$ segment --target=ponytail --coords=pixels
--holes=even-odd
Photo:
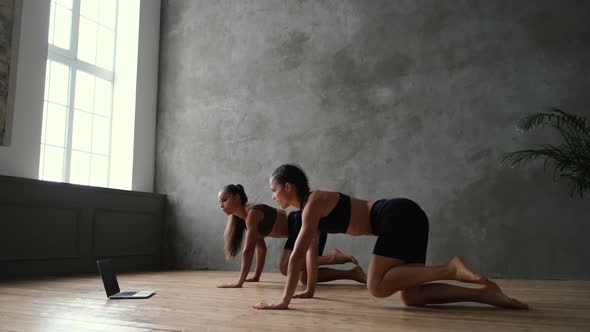
[[[234,215],[230,215],[228,220],[224,234],[224,247],[225,255],[227,259],[234,257],[237,255],[242,245],[244,234],[246,228],[244,220]]]
[[[227,222],[224,234],[224,249],[226,258],[235,257],[240,249],[242,245],[244,234],[246,227],[244,220],[234,215],[230,215]],[[241,203],[245,205],[249,201],[243,187],[241,184],[234,185],[233,183],[223,188],[222,192],[226,192],[232,195],[239,194]]]

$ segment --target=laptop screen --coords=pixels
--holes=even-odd
[[[107,296],[108,297],[115,294],[119,293],[120,291],[116,276],[112,267],[112,264],[110,259],[104,260],[97,261],[97,263],[104,285]]]

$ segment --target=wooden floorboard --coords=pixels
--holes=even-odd
[[[372,330],[403,331],[590,331],[590,281],[553,281],[497,280],[508,295],[518,298],[530,304],[532,309],[528,311],[515,311],[468,303],[417,308],[405,307],[397,295],[383,299],[373,298],[363,285],[352,282],[334,282],[318,286],[315,299],[294,299],[289,311],[257,311],[250,307],[261,300],[275,300],[280,298],[285,278],[278,274],[264,273],[262,282],[246,284],[243,289],[219,289],[215,287],[218,283],[234,281],[237,276],[237,272],[191,271],[169,271],[118,275],[122,290],[155,290],[158,294],[146,300],[107,300],[99,276],[57,277],[28,280],[0,281],[0,331],[265,331],[305,330],[334,331],[368,331]]]

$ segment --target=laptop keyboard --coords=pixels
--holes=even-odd
[[[136,294],[138,292],[129,291],[127,292],[121,292],[115,295],[118,296],[132,296]]]

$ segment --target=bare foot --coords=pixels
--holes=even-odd
[[[497,286],[494,282],[483,276],[474,273],[470,270],[468,268],[460,257],[454,256],[446,265],[451,269],[453,278],[455,280],[470,283],[475,283],[485,285],[493,285]]]
[[[359,264],[355,257],[350,255],[345,255],[344,253],[337,249],[332,249],[332,250],[329,255],[333,257],[336,264],[344,264],[350,262],[356,265],[358,265]]]
[[[502,308],[517,309],[522,309],[526,310],[530,308],[528,305],[506,295],[502,291],[497,285],[490,285],[482,288],[482,302],[498,307]]]
[[[356,265],[352,270],[351,268],[351,272],[353,276],[353,280],[354,280],[360,283],[365,284],[367,283],[367,277],[365,273],[360,265]]]

